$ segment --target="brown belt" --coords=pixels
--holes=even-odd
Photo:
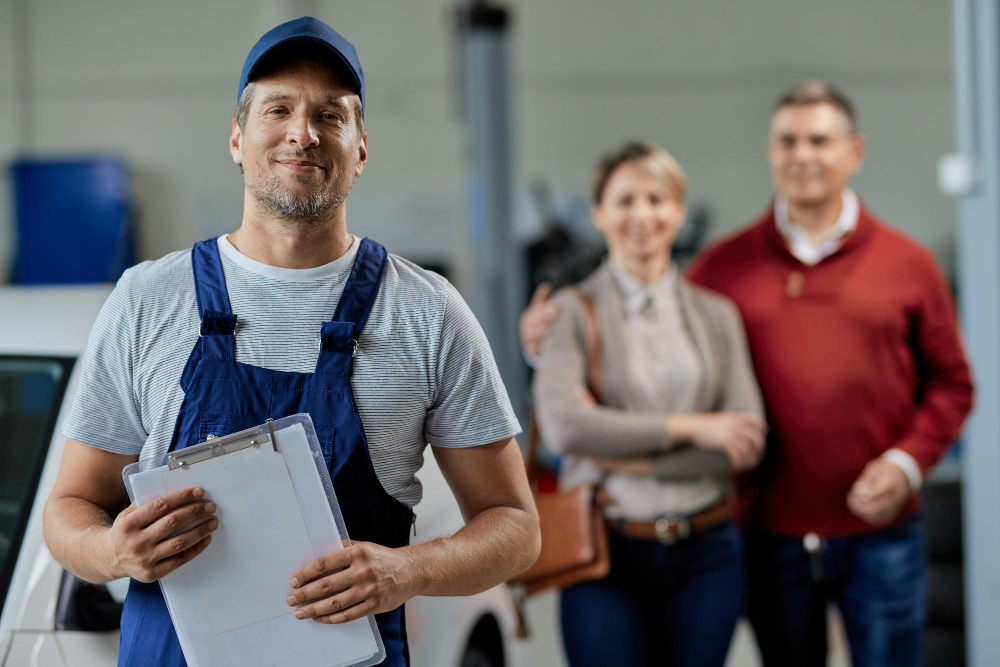
[[[731,517],[733,513],[733,502],[728,499],[719,504],[691,515],[683,516],[673,513],[669,513],[653,521],[614,521],[611,525],[621,533],[627,536],[655,540],[665,544],[671,544],[688,537],[693,533],[711,528],[720,524]]]

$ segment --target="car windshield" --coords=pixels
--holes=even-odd
[[[0,601],[5,599],[51,439],[73,361],[67,358],[0,356]]]

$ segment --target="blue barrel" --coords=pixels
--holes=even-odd
[[[21,159],[12,164],[12,180],[15,209],[15,254],[12,281],[17,284],[99,283],[117,280],[125,269],[135,263],[135,240],[128,168],[124,161],[114,156],[72,159]]]

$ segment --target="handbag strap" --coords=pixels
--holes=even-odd
[[[585,334],[587,346],[587,388],[598,403],[600,403],[599,387],[601,379],[602,363],[600,333],[599,324],[596,307],[590,296],[580,288],[576,286],[569,288],[578,298],[582,304],[585,316]],[[528,435],[528,445],[526,455],[526,470],[529,483],[533,486],[537,473],[536,459],[540,437],[537,414],[533,411],[531,416]]]

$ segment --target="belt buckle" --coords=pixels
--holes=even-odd
[[[656,539],[662,544],[667,545],[671,545],[680,540],[685,539],[689,536],[691,531],[690,523],[687,518],[671,512],[666,514],[655,521]]]

